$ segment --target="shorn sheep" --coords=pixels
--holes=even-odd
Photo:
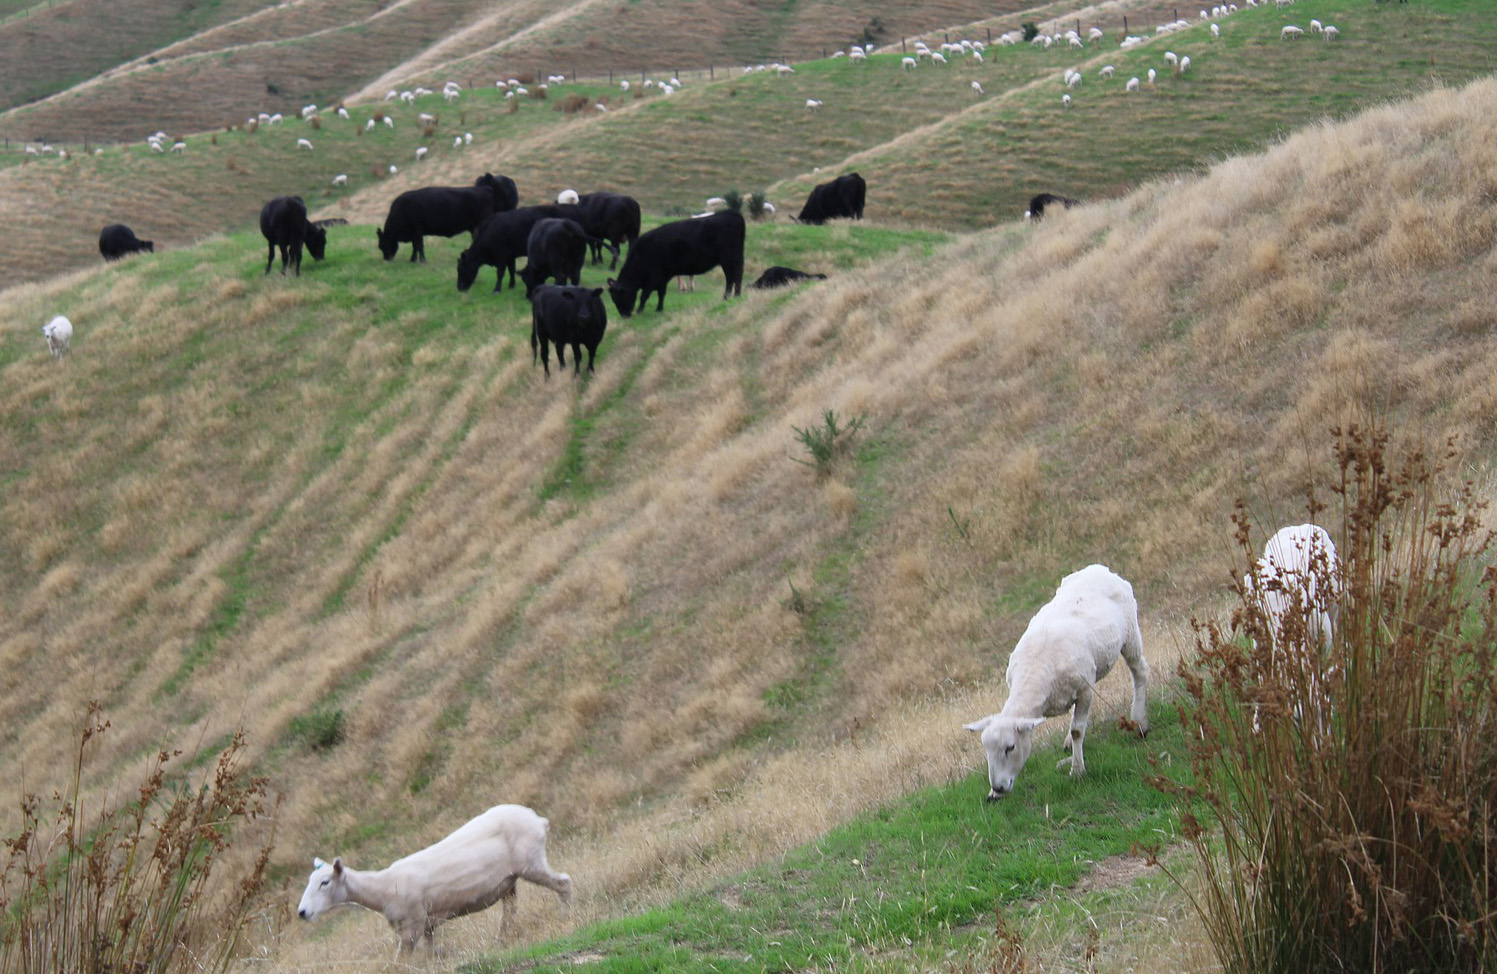
[[[549,821],[523,805],[501,804],[488,809],[437,843],[376,871],[360,871],[344,866],[340,858],[329,864],[317,858],[298,907],[298,915],[307,921],[341,904],[351,903],[382,913],[399,937],[401,954],[409,954],[424,936],[430,948],[435,927],[448,919],[475,913],[502,901],[501,938],[505,936],[515,901],[517,880],[521,878],[555,891],[564,904],[571,902],[572,882],[568,875],[554,872],[547,863],[545,848]]]
[[[1243,578],[1244,589],[1262,611],[1276,645],[1281,645],[1293,628],[1290,620],[1297,616],[1303,620],[1305,635],[1312,645],[1328,649],[1339,619],[1340,569],[1336,548],[1328,532],[1318,525],[1307,523],[1282,528],[1269,539],[1252,572]]]
[[[989,802],[1009,795],[1032,747],[1034,729],[1047,718],[1072,710],[1071,728],[1064,747],[1072,753],[1057,764],[1057,769],[1069,766],[1071,777],[1085,775],[1083,747],[1095,685],[1109,672],[1121,654],[1134,677],[1131,718],[1141,735],[1147,735],[1146,689],[1149,675],[1144,655],[1132,585],[1106,567],[1094,564],[1064,577],[1051,600],[1035,614],[1011,654],[1005,675],[1010,692],[1002,711],[963,726],[980,734],[987,757],[990,785]]]
[[[73,329],[72,323],[66,316],[57,315],[42,328],[49,352],[56,358],[60,360],[65,352],[69,350]]]

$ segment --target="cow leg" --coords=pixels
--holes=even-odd
[[[663,283],[658,290],[657,312],[663,311],[663,303],[667,288]],[[643,311],[643,301],[640,310]]]
[[[564,341],[558,339],[554,341],[558,362],[559,370],[564,370],[565,364],[565,345]]]
[[[572,348],[574,356],[574,377],[580,375],[581,355],[581,343],[575,340],[572,344]],[[592,372],[591,361],[589,367],[589,371]]]
[[[300,243],[293,242],[291,246],[291,260],[294,270],[295,276],[299,277],[302,252],[302,248]]]
[[[549,367],[549,340],[547,335],[542,334],[540,340],[540,355],[546,379],[550,378]]]
[[[418,259],[424,262],[424,241],[422,237],[418,235],[412,240],[412,249],[410,261],[415,263]]]
[[[265,270],[265,274],[269,274],[274,263],[276,248],[274,241],[268,243],[268,253],[267,264]]]
[[[594,374],[594,361],[597,344],[596,343],[588,345],[589,360],[588,365],[588,370],[590,374]]]

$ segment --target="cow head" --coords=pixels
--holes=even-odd
[[[323,227],[316,224],[309,224],[305,237],[305,246],[314,259],[319,261],[323,259],[325,253],[327,241],[327,232]]]
[[[527,262],[527,266],[519,270],[519,277],[525,284],[525,299],[530,301],[536,287],[544,281],[546,275],[539,273],[532,263]]]
[[[140,249],[149,253],[154,253],[154,242],[149,240],[140,241]]]
[[[481,262],[471,254],[471,250],[465,250],[458,256],[457,269],[457,287],[460,292],[465,292],[469,290],[476,279]]]
[[[996,801],[1012,791],[1016,777],[1027,761],[1033,743],[1033,730],[1043,722],[1043,718],[1010,718],[995,714],[965,725],[964,729],[979,732],[987,758],[990,786],[987,801]]]
[[[607,282],[609,292],[615,306],[623,318],[629,318],[633,311],[638,295],[638,288],[625,286],[610,277]]]
[[[341,858],[336,858],[330,865],[317,857],[314,861],[314,868],[298,907],[298,914],[302,919],[310,921],[320,914],[348,901],[347,879]]]
[[[399,244],[393,232],[389,233],[382,229],[376,228],[379,250],[386,261],[392,260],[396,254]]]

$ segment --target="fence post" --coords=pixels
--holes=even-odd
[[[709,63],[709,80],[714,80],[713,66]]]
[[[986,32],[986,43],[991,46],[992,42],[992,38],[991,27],[985,28]]]
[[[1122,21],[1122,32],[1125,39],[1128,35],[1127,15],[1124,15]]]
[[[609,69],[609,77],[608,82],[611,87],[614,81],[612,69]]]
[[[906,46],[906,40],[902,36],[901,41],[901,54],[907,53]]]

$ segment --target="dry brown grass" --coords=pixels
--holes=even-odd
[[[1334,419],[1366,410],[1393,417],[1413,436],[1462,435],[1480,464],[1491,456],[1494,342],[1478,309],[1490,305],[1494,254],[1487,198],[1497,83],[1488,81],[1298,134],[1267,153],[1112,202],[973,237],[931,257],[900,256],[790,297],[768,319],[755,299],[612,329],[598,379],[585,389],[535,381],[517,335],[424,344],[417,358],[355,302],[332,314],[316,280],[238,282],[213,271],[225,245],[205,244],[201,274],[190,284],[105,268],[7,292],[0,332],[22,348],[0,368],[0,413],[29,418],[25,436],[0,440],[0,546],[23,557],[0,560],[2,765],[43,777],[60,762],[75,714],[101,693],[117,730],[105,760],[124,770],[166,736],[214,741],[240,722],[286,798],[277,831],[287,899],[312,853],[378,864],[437,838],[492,800],[529,802],[553,820],[553,862],[579,879],[579,906],[569,921],[547,906],[526,907],[525,938],[654,901],[785,849],[901,790],[966,774],[978,760],[959,723],[993,707],[1006,649],[1064,571],[1103,560],[1137,585],[1156,671],[1164,675],[1186,617],[1211,605],[1229,566],[1227,512],[1244,493],[1267,518],[1292,515],[1309,454]],[[388,943],[378,918],[350,915],[325,933],[288,928],[274,944],[279,969],[381,963]],[[792,430],[827,410],[865,415],[879,454],[823,482],[795,462]],[[583,454],[601,489],[537,499],[581,409],[595,422]],[[325,753],[277,744],[292,719],[327,704],[347,711],[347,740]],[[47,357],[34,331],[64,294],[94,321],[62,365]],[[1327,257],[1316,238],[1333,224],[1382,227],[1382,236]],[[462,954],[492,943],[497,917],[481,916],[444,932]],[[1336,189],[1343,207],[1308,223],[1296,203]],[[212,646],[174,694],[162,690],[211,633]],[[787,578],[822,610],[808,617],[787,605]],[[774,704],[795,686],[803,704]]]

